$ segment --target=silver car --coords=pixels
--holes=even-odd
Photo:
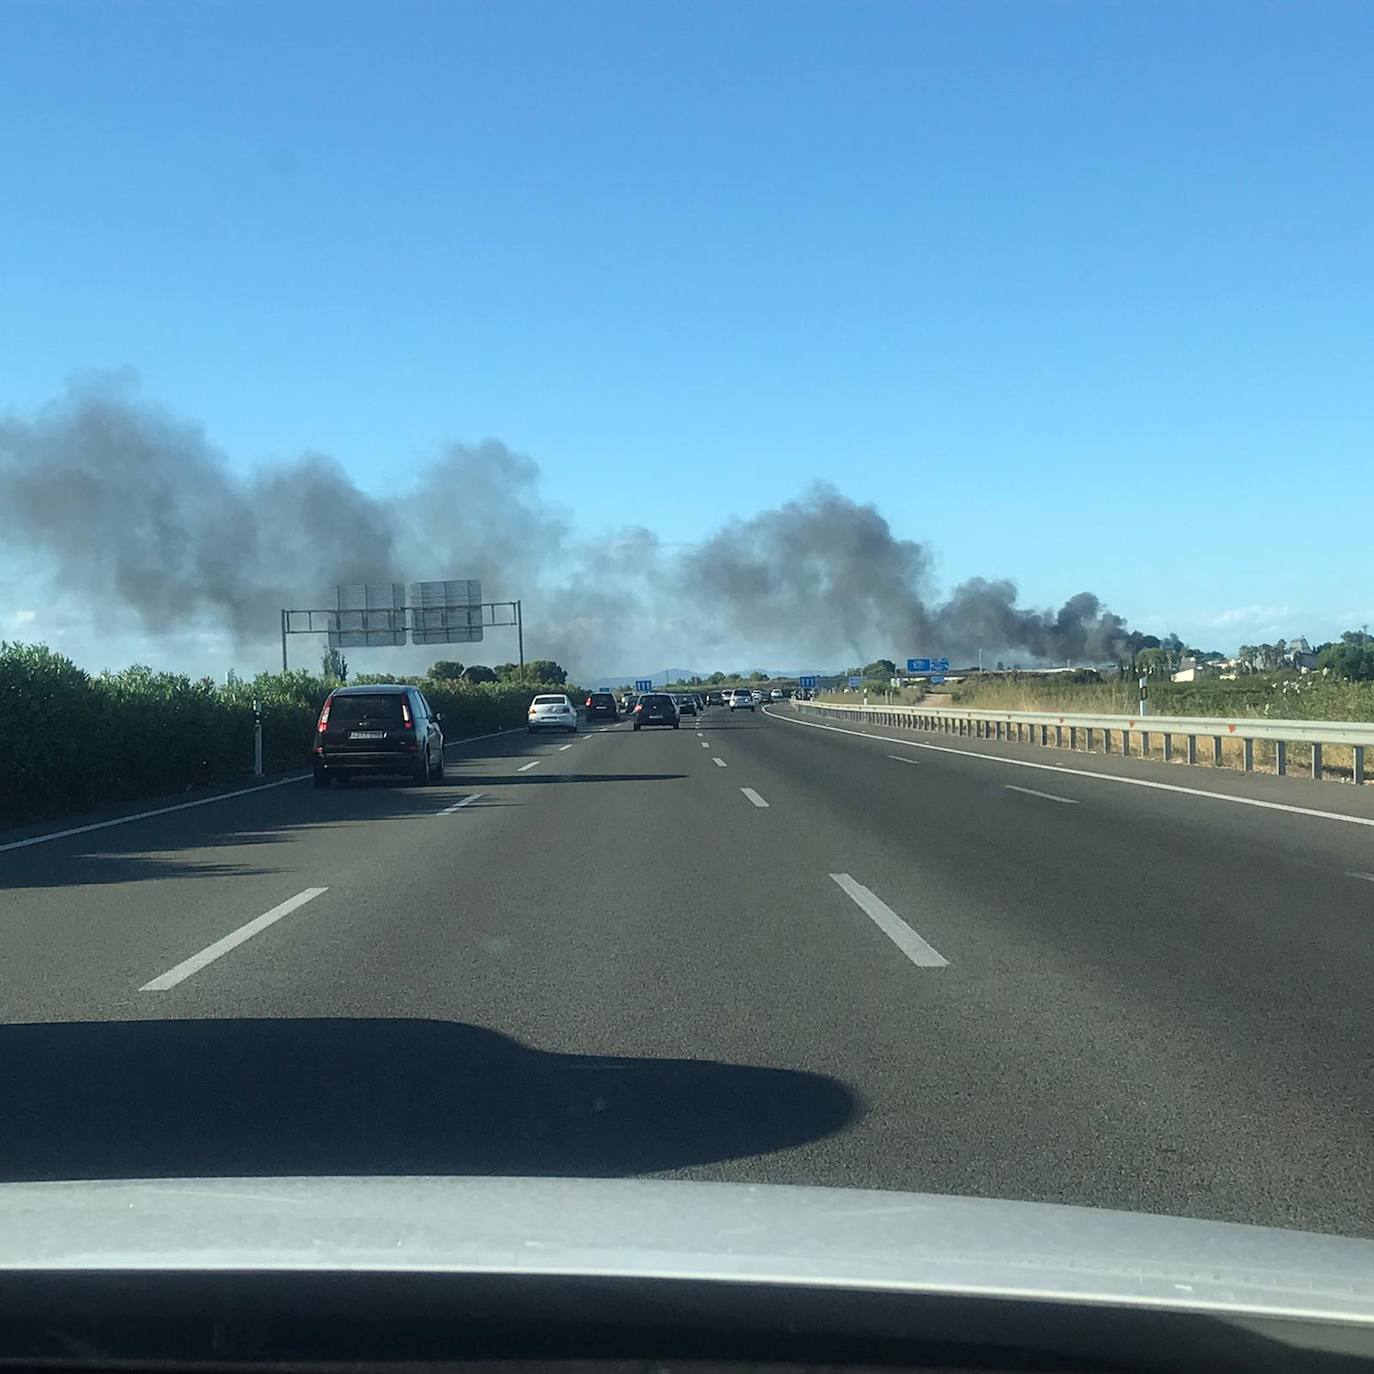
[[[567,694],[542,694],[534,697],[528,710],[527,723],[529,734],[544,729],[561,729],[575,734],[578,728],[576,712]]]

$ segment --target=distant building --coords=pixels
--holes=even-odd
[[[1191,683],[1216,675],[1218,664],[1202,661],[1192,656],[1186,656],[1180,660],[1180,668],[1171,674],[1171,681],[1178,683]]]

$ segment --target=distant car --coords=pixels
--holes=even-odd
[[[636,732],[643,726],[670,726],[675,729],[680,728],[680,714],[672,697],[666,693],[649,693],[641,696],[635,708],[633,728]]]
[[[623,714],[630,714],[639,698],[636,694],[627,694],[621,698],[621,710]]]
[[[723,694],[719,691],[709,691],[706,695],[705,701],[707,706],[717,706],[725,704]]]
[[[784,699],[784,693],[782,689],[778,688],[773,688],[769,694],[771,701],[780,701]]]
[[[588,694],[584,706],[585,715],[588,720],[599,718],[619,719],[619,710],[613,694],[608,691],[603,692],[599,691]]]
[[[691,695],[685,695],[676,699],[680,714],[690,714],[694,716],[698,715],[698,708],[696,698]]]
[[[544,729],[560,729],[575,734],[578,728],[576,712],[567,694],[547,694],[534,697],[528,710],[527,725],[529,734]]]
[[[738,710],[747,709],[752,712],[755,710],[754,694],[750,691],[741,689],[730,694],[729,705],[732,712]]]
[[[444,739],[439,727],[441,719],[418,689],[397,683],[337,688],[324,702],[317,722],[313,775],[316,788],[327,788],[334,779],[345,781],[359,773],[406,775],[419,783],[444,780]]]

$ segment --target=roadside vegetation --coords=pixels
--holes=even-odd
[[[326,653],[321,672],[261,673],[249,681],[230,673],[224,683],[136,666],[91,676],[42,644],[0,643],[0,826],[11,826],[97,808],[252,781],[254,701],[262,708],[264,771],[270,774],[308,767],[317,716],[327,694],[347,677],[347,663],[337,652]],[[515,664],[483,669],[473,678],[463,665],[433,665],[442,671],[457,666],[457,674],[411,678],[374,674],[350,680],[354,683],[407,681],[419,686],[442,715],[445,738],[459,739],[523,724],[530,695],[539,690],[573,691],[559,665],[544,661],[527,665],[523,678]]]

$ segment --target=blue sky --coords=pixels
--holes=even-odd
[[[935,545],[941,579],[1011,575],[1033,605],[1092,588],[1134,624],[1219,645],[1301,631],[1320,637],[1374,615],[1374,337],[1374,6],[1362,3],[979,3],[793,3],[87,4],[0,3],[0,160],[6,180],[0,248],[0,411],[29,415],[86,369],[133,368],[144,396],[197,423],[241,467],[322,449],[379,493],[446,439],[497,437],[540,462],[546,491],[588,534],[635,522],[687,543],[826,479],[883,511],[898,534]]]

